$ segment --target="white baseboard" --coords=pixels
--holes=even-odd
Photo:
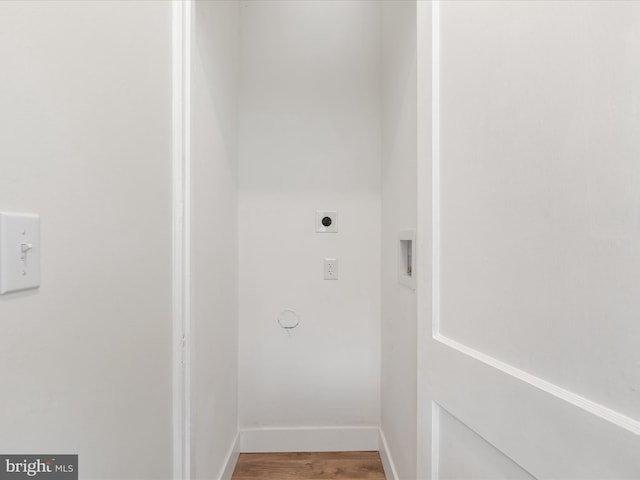
[[[390,452],[388,446],[384,433],[381,428],[379,431],[379,451],[381,459],[385,474],[387,480],[399,480],[399,478]]]
[[[227,459],[225,463],[225,467],[219,480],[231,480],[240,452],[240,433],[238,433],[227,455]]]
[[[240,452],[244,453],[271,452],[305,452],[338,451],[377,451],[379,447],[379,428],[375,426],[365,427],[314,427],[246,429],[240,431]]]

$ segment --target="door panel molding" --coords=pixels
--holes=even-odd
[[[438,341],[432,341],[429,350],[430,361],[434,366],[429,372],[430,392],[434,401],[537,478],[636,478],[640,468],[640,458],[637,454],[640,443],[637,435],[540,389]],[[436,364],[446,365],[446,369],[437,368]]]
[[[191,45],[193,4],[191,0],[172,0],[172,201],[172,321],[173,327],[172,350],[172,384],[173,476],[174,480],[191,478],[191,310],[190,304],[191,278],[190,262],[191,258],[191,179],[190,160]]]
[[[418,1],[416,6],[417,38],[416,52],[417,60],[417,161],[416,169],[417,197],[416,260],[419,267],[416,271],[417,333],[417,455],[416,475],[418,479],[437,478],[437,465],[433,465],[433,448],[437,448],[437,442],[433,441],[433,423],[437,418],[432,402],[432,388],[429,377],[429,358],[428,353],[432,339],[432,327],[431,320],[432,304],[431,300],[432,288],[432,205],[431,182],[432,128],[432,33],[432,9],[437,8],[433,1]]]
[[[637,421],[614,410],[577,394],[513,366],[441,334],[437,333],[432,336],[434,340],[444,345],[515,378],[569,403],[630,432],[636,435],[640,435],[640,422]]]

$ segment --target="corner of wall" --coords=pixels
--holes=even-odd
[[[240,452],[240,432],[238,432],[227,454],[225,463],[222,472],[220,476],[220,480],[231,480],[237,463]]]
[[[382,426],[379,431],[379,452],[385,475],[387,480],[399,480],[399,479],[385,436]]]

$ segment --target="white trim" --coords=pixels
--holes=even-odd
[[[380,457],[383,467],[385,476],[387,480],[399,480],[399,477],[393,461],[392,456],[387,443],[386,438],[381,427],[379,433],[379,453]]]
[[[309,427],[240,429],[240,449],[242,453],[300,452],[355,451],[378,451],[379,445],[379,426],[373,426],[367,427],[354,426],[350,427]]]
[[[233,443],[231,446],[226,458],[225,466],[222,473],[220,477],[221,480],[231,480],[235,467],[237,463],[240,452],[240,438],[238,433],[235,438]]]
[[[439,321],[440,317],[440,20],[440,2],[435,0],[432,4],[432,20],[431,24],[432,38],[431,78],[432,82],[431,103],[432,123],[431,127],[432,157],[431,161],[432,169],[432,179],[431,183],[432,197],[432,304],[432,335],[439,333],[440,325]]]
[[[418,478],[425,479],[431,475],[431,400],[427,375],[428,369],[428,354],[432,332],[431,316],[432,312],[431,293],[431,261],[432,257],[431,244],[432,235],[430,202],[431,176],[430,156],[432,152],[431,141],[431,90],[429,86],[431,82],[431,60],[432,2],[418,1],[416,9],[417,35],[417,170],[417,239],[415,264],[417,265],[416,287],[417,313],[417,456],[416,472]]]
[[[431,405],[431,476],[431,480],[438,480],[439,478],[440,441],[440,407],[436,402],[432,402]]]
[[[511,376],[565,401],[636,435],[640,435],[640,422],[602,405],[533,375],[467,346],[441,334],[434,335],[434,340],[439,342],[472,358]]]
[[[178,480],[189,479],[191,474],[190,446],[190,291],[190,96],[191,0],[172,0],[172,165],[173,190],[172,194],[173,210],[172,216],[173,226],[172,279],[173,321],[173,479]]]
[[[184,156],[184,223],[185,235],[184,243],[185,261],[184,265],[185,275],[184,287],[185,291],[184,302],[184,334],[185,390],[184,394],[185,402],[185,458],[184,479],[191,479],[192,452],[191,447],[191,359],[192,345],[191,328],[192,324],[191,319],[191,212],[191,68],[191,50],[192,24],[194,4],[192,0],[183,0],[184,4],[184,86],[184,127],[185,131]]]

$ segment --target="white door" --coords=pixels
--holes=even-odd
[[[419,230],[422,273],[419,277],[420,340],[421,478],[481,478],[640,479],[640,2],[592,1],[446,1],[439,4],[419,1]]]

